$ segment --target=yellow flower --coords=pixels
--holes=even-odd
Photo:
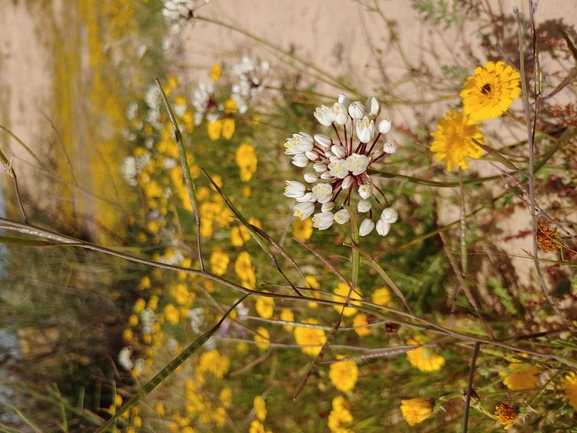
[[[221,68],[220,64],[214,64],[212,67],[210,74],[210,77],[213,82],[216,82],[219,78],[221,74]]]
[[[155,410],[160,417],[163,417],[165,414],[165,408],[163,403],[161,402],[156,402],[155,405]]]
[[[459,166],[463,169],[468,169],[467,158],[469,157],[477,159],[482,155],[483,151],[480,147],[474,144],[471,139],[473,138],[483,145],[484,137],[480,129],[480,125],[471,123],[466,116],[455,110],[453,110],[440,119],[436,127],[436,131],[430,134],[434,139],[430,148],[434,155],[435,160],[445,162],[447,170],[450,171]]]
[[[146,305],[146,301],[142,298],[138,298],[133,307],[133,312],[137,314],[139,314],[145,309]]]
[[[407,358],[411,365],[424,372],[435,372],[440,370],[444,365],[446,361],[443,357],[435,354],[430,347],[421,347],[407,352]],[[420,337],[418,336],[407,341],[407,345],[419,345],[426,342]]]
[[[254,267],[252,267],[249,253],[244,251],[239,254],[236,260],[234,266],[237,276],[241,279],[244,286],[250,289],[254,289],[256,282],[256,278],[255,271]]]
[[[267,329],[262,327],[258,327],[256,331],[258,333],[254,336],[254,340],[257,344],[258,349],[262,351],[266,351],[268,349],[270,341],[270,335]]]
[[[372,303],[384,306],[388,306],[391,304],[392,298],[390,290],[386,287],[382,287],[375,290],[372,295]]]
[[[223,108],[224,112],[228,114],[233,113],[237,113],[238,111],[238,107],[234,99],[230,98],[228,98],[223,105]]]
[[[568,400],[569,404],[577,411],[577,375],[575,372],[571,372],[565,376],[562,381],[562,387],[564,390],[564,398]]]
[[[217,121],[211,122],[207,122],[207,133],[209,138],[214,141],[219,139],[221,135],[222,127],[222,120],[220,119],[215,120]]]
[[[539,385],[540,381],[538,376],[539,370],[537,366],[532,366],[522,363],[514,362],[509,365],[509,372],[500,372],[500,376],[506,376],[503,382],[505,386],[512,390],[522,390],[534,388]]]
[[[332,405],[332,409],[329,415],[328,420],[328,427],[331,432],[338,433],[342,433],[350,431],[345,426],[353,421],[353,417],[349,410],[343,396],[340,396],[333,399]]]
[[[173,304],[167,304],[164,309],[164,314],[166,318],[166,319],[170,324],[175,325],[179,323],[180,318],[180,314],[179,310],[175,308]]]
[[[222,119],[222,135],[224,139],[230,140],[234,134],[235,128],[235,122],[233,118],[228,118],[228,117]]]
[[[255,147],[248,143],[241,143],[236,152],[236,163],[240,170],[240,179],[245,182],[250,180],[257,169],[258,159],[254,148]]]
[[[358,367],[356,361],[345,361],[343,362],[336,362],[330,365],[329,376],[331,382],[336,389],[342,392],[348,392],[353,390],[356,384],[358,377]],[[338,359],[343,358],[342,354]]]
[[[305,220],[301,220],[297,218],[293,221],[292,226],[292,231],[293,237],[302,242],[306,242],[312,236],[313,230],[313,225],[312,218],[308,218]]]
[[[253,404],[255,411],[256,416],[258,420],[263,421],[266,419],[267,414],[267,410],[266,405],[264,399],[260,396],[256,396],[254,399]]]
[[[210,262],[211,270],[215,275],[219,276],[223,275],[226,271],[230,260],[228,254],[224,251],[219,248],[215,248],[211,253]]]
[[[222,379],[224,375],[228,370],[230,366],[230,359],[225,355],[220,355],[217,349],[205,352],[200,356],[197,367],[196,372],[200,375],[205,372],[210,372],[218,379]]]
[[[415,398],[408,400],[401,400],[401,411],[408,424],[412,426],[416,424],[420,423],[430,416],[432,413],[433,406],[431,402],[426,400],[422,398]]]
[[[320,353],[322,346],[326,341],[326,335],[324,330],[320,329],[297,326],[294,331],[295,343],[302,347],[303,354],[304,353],[314,357]],[[315,319],[307,319],[302,322],[305,324],[319,324]]]
[[[503,403],[496,406],[494,415],[497,417],[501,425],[503,425],[505,430],[511,427],[514,423],[518,416],[518,412],[513,408]]]
[[[255,308],[259,316],[265,319],[269,319],[273,316],[274,308],[275,303],[273,298],[267,297],[258,297],[256,301]],[[264,293],[270,293],[269,291],[263,290]]]
[[[371,331],[370,327],[366,326],[368,323],[366,314],[362,313],[358,313],[355,317],[353,321],[353,325],[355,328],[355,332],[360,336],[370,335]]]
[[[243,225],[241,226],[235,226],[231,229],[230,233],[230,237],[232,245],[236,247],[243,246],[251,237],[250,233],[246,227]]]
[[[349,285],[341,282],[334,291],[334,295],[335,294],[332,298],[333,301],[345,304],[347,297],[351,291]],[[355,315],[358,311],[357,309],[349,307],[344,307],[344,311],[343,316],[348,317]],[[362,295],[360,290],[357,286],[352,293],[350,299],[361,299]],[[339,305],[335,305],[333,308],[340,313],[342,311],[343,307]],[[350,304],[358,306],[362,304],[358,301],[351,301]]]
[[[247,198],[251,196],[252,195],[252,191],[250,187],[251,186],[245,185],[242,188],[242,193],[243,197]]]
[[[229,408],[232,402],[232,392],[230,388],[223,388],[219,394],[219,398],[223,407],[227,410]]]
[[[249,433],[272,433],[270,432],[272,431],[268,430],[265,431],[264,427],[260,421],[258,420],[253,420],[250,426]]]
[[[463,89],[460,94],[463,100],[463,111],[473,121],[479,121],[499,117],[510,108],[514,99],[519,97],[521,93],[521,89],[519,85],[521,77],[519,73],[512,67],[507,65],[502,61],[495,62],[489,61],[484,68],[479,66],[475,70],[475,75],[468,78]]]
[[[291,309],[286,308],[281,310],[280,319],[287,322],[294,322],[294,315]],[[283,327],[286,331],[291,332],[294,330],[294,326],[288,325],[283,325]]]

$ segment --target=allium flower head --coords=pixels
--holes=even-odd
[[[481,148],[473,143],[471,139],[473,138],[482,144],[484,143],[484,137],[480,129],[480,125],[471,123],[467,116],[455,110],[453,110],[441,118],[436,126],[436,131],[430,134],[434,139],[430,149],[434,155],[436,161],[441,161],[445,162],[448,172],[459,166],[463,169],[468,169],[467,158],[470,157],[476,159],[480,157],[483,152]]]
[[[311,166],[312,170],[304,173],[304,179],[308,185],[302,189],[303,184],[287,181],[285,196],[296,199],[299,203],[293,207],[294,215],[306,220],[314,211],[317,203],[321,205],[321,212],[313,215],[313,226],[320,230],[328,229],[335,221],[340,224],[346,223],[352,216],[347,212],[341,212],[345,206],[355,207],[353,200],[363,200],[358,207],[360,212],[369,213],[361,225],[361,235],[367,235],[374,229],[373,212],[378,214],[389,205],[383,192],[377,187],[367,173],[370,166],[396,151],[397,147],[393,140],[383,144],[377,144],[382,134],[388,133],[391,128],[391,119],[376,120],[382,108],[376,98],[370,96],[364,105],[359,101],[352,102],[345,96],[340,94],[336,102],[331,106],[322,105],[316,108],[314,115],[321,125],[333,128],[336,137],[318,133],[312,137],[305,132],[300,132],[285,141],[285,154],[291,156],[293,165],[303,168]],[[383,221],[377,225],[380,235],[388,233],[392,221]],[[369,200],[378,196],[380,209],[375,209]],[[385,203],[381,204],[383,197]]]
[[[520,82],[520,75],[515,69],[510,66],[506,66],[503,61],[494,62],[488,61],[484,69],[480,66],[475,69],[475,75],[468,78],[465,84],[465,88],[459,93],[463,100],[463,111],[473,121],[479,121],[499,117],[510,108],[514,99],[519,97],[521,93]]]

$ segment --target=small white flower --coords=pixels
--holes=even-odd
[[[361,174],[365,172],[368,166],[370,161],[368,157],[364,155],[356,154],[358,153],[354,153],[346,159],[346,167],[354,176]]]
[[[360,185],[358,189],[359,194],[363,199],[367,199],[371,196],[372,192],[372,186],[369,184],[362,184],[364,185]]]
[[[323,203],[329,201],[332,197],[333,188],[330,184],[326,183],[319,183],[312,188],[313,199],[319,202],[319,203]]]
[[[397,150],[397,146],[395,141],[393,140],[389,140],[391,141],[388,141],[384,144],[383,149],[384,152],[390,154],[394,154]]]
[[[321,125],[326,126],[330,126],[335,121],[334,116],[332,112],[329,108],[324,105],[320,105],[322,106],[316,108],[314,115]]]
[[[362,236],[366,236],[371,233],[375,226],[374,222],[369,218],[365,218],[362,222],[359,229],[359,235]]]
[[[347,223],[350,219],[350,215],[347,209],[344,208],[335,213],[334,217],[334,221],[339,224],[343,224]]]
[[[193,333],[198,334],[202,332],[200,327],[205,324],[204,308],[199,307],[189,310],[188,315],[187,315],[190,320],[190,325]]]
[[[373,96],[372,96],[367,99],[367,100],[365,104],[365,108],[367,116],[374,118],[378,116],[381,110],[380,105],[377,99]]]
[[[391,121],[388,117],[387,119],[381,120],[378,125],[377,129],[380,134],[386,134],[389,132],[390,132],[392,124],[391,125]]]
[[[374,124],[374,120],[370,120],[367,116],[365,116],[356,122],[356,133],[359,140],[364,143],[367,143],[373,139],[374,135],[375,128]]]
[[[370,201],[364,199],[360,199],[362,200],[359,200],[357,207],[358,212],[362,213],[366,213],[367,212],[371,209],[372,205]]]
[[[314,215],[312,220],[313,222],[313,227],[318,229],[321,230],[325,230],[329,228],[333,223],[334,221],[334,217],[333,213],[329,212],[322,212],[324,213],[319,213]]]
[[[129,371],[134,367],[134,363],[131,358],[132,354],[132,349],[129,347],[123,347],[120,351],[118,355],[118,361],[121,366],[126,370]]]
[[[246,316],[248,315],[250,311],[248,307],[245,306],[243,302],[242,302],[237,305],[236,310],[238,314],[238,316]]]
[[[288,181],[287,179],[285,190],[283,195],[290,198],[300,198],[304,196],[307,190],[306,186],[301,183],[297,181]]]
[[[361,102],[360,101],[356,101],[351,104],[350,105],[348,110],[349,114],[355,121],[361,119],[362,119],[365,114],[365,108]]]
[[[334,120],[334,122],[340,125],[345,125],[348,120],[349,116],[348,115],[347,108],[342,104],[338,102],[336,102],[331,109]]]
[[[376,226],[376,229],[379,235],[384,236],[386,236],[389,232],[391,227],[391,223],[387,222],[382,219],[378,219]]]
[[[310,184],[317,182],[318,178],[319,178],[317,174],[312,172],[306,172],[304,176],[304,180],[308,183],[312,183]]]
[[[310,202],[306,202],[300,203],[293,207],[294,213],[293,215],[297,217],[302,221],[308,218],[309,217],[314,213],[315,207],[314,203]]]
[[[381,215],[381,219],[386,222],[391,223],[395,223],[398,219],[398,213],[395,209],[391,207],[387,207],[382,211]]]
[[[327,166],[330,171],[331,176],[341,179],[345,178],[349,173],[349,169],[347,167],[346,161],[342,159],[335,159]]]

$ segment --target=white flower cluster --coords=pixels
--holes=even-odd
[[[232,86],[233,93],[231,97],[235,100],[242,114],[242,106],[246,112],[246,101],[260,95],[264,89],[263,83],[270,70],[270,65],[268,61],[260,61],[255,58],[251,59],[245,56],[241,58],[241,62],[233,67],[233,72],[239,77],[240,81]]]
[[[130,156],[124,157],[121,168],[121,173],[123,177],[129,185],[134,186],[138,185],[138,176],[144,167],[150,162],[151,158],[150,152],[138,157]]]
[[[317,134],[313,137],[303,131],[296,134],[285,143],[285,154],[292,156],[292,163],[298,167],[304,168],[311,166],[313,170],[305,173],[304,180],[311,187],[296,181],[287,181],[284,195],[299,202],[293,207],[294,215],[304,220],[314,214],[317,203],[321,205],[321,212],[313,215],[313,227],[322,230],[328,229],[334,222],[341,224],[348,222],[351,217],[345,206],[352,206],[352,194],[355,190],[359,196],[357,212],[369,215],[361,222],[359,230],[360,236],[365,236],[372,232],[375,227],[381,236],[386,236],[398,218],[398,212],[390,207],[384,194],[372,181],[367,172],[368,167],[387,155],[396,152],[397,147],[393,139],[378,146],[379,138],[391,130],[391,119],[385,119],[375,124],[376,119],[380,113],[380,103],[372,96],[363,104],[358,101],[352,102],[340,93],[337,102],[331,107],[322,105],[316,109],[314,115],[323,126],[332,126],[336,134],[337,143],[327,135]],[[372,197],[382,209],[376,224],[373,220]],[[334,212],[339,195],[343,197],[338,211]],[[380,203],[378,196],[381,196],[385,204]],[[353,132],[359,143],[354,143]],[[338,130],[342,126],[342,135]]]
[[[162,14],[166,20],[173,23],[177,22],[181,20],[193,18],[195,10],[198,9],[197,0],[163,0],[164,5],[163,6]],[[204,5],[205,4],[209,3],[209,0],[203,0]]]

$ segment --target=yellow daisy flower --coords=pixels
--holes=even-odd
[[[358,377],[358,367],[356,361],[346,361],[342,362],[336,362],[330,365],[329,377],[333,386],[338,390],[342,392],[348,392],[353,390],[356,384]],[[340,355],[338,359],[345,357]]]
[[[257,333],[254,337],[254,341],[257,343],[257,347],[262,351],[266,351],[268,349],[270,341],[270,335],[267,329],[262,327],[258,327],[257,329]]]
[[[248,252],[244,251],[240,253],[235,262],[234,268],[236,273],[246,287],[250,289],[254,289],[256,282],[255,268],[252,266],[250,256]]]
[[[211,80],[214,82],[216,82],[220,76],[221,74],[221,65],[219,64],[214,64],[211,69],[210,76]]]
[[[236,152],[236,163],[240,170],[240,176],[241,180],[246,182],[250,180],[257,169],[258,159],[255,150],[254,146],[248,143],[241,143]]]
[[[472,142],[472,138],[476,139],[479,143],[484,144],[484,137],[480,129],[480,125],[471,123],[467,117],[456,110],[453,110],[441,118],[436,126],[436,131],[430,134],[434,139],[431,145],[430,149],[433,153],[436,161],[443,161],[446,165],[447,170],[450,171],[459,166],[463,169],[468,169],[467,157],[478,159],[484,151]]]
[[[230,140],[234,134],[235,128],[235,122],[233,118],[223,118],[222,121],[222,128],[221,130],[223,138]]]
[[[297,219],[293,221],[292,227],[292,231],[293,237],[302,242],[306,242],[312,236],[313,230],[313,225],[312,218],[308,218],[304,220]]]
[[[518,412],[513,408],[503,403],[496,406],[494,415],[496,416],[499,421],[501,425],[503,425],[505,430],[511,427],[514,423],[518,416]]]
[[[214,141],[219,139],[221,135],[222,127],[222,120],[220,119],[215,120],[217,121],[211,122],[207,122],[207,133],[210,139]]]
[[[348,405],[342,396],[334,397],[332,404],[332,409],[329,415],[328,420],[328,427],[331,432],[336,433],[341,433],[348,432],[351,431],[344,426],[349,425],[354,419],[352,415],[348,409]]]
[[[500,372],[500,376],[505,376],[503,382],[505,386],[512,390],[523,390],[537,387],[540,383],[539,376],[538,378],[539,371],[538,367],[516,362],[510,364],[507,372]]]
[[[569,404],[577,411],[577,375],[574,371],[565,376],[562,382],[562,387],[564,390],[564,398],[568,400]]]
[[[227,388],[222,389],[220,393],[219,394],[219,398],[223,407],[227,410],[229,408],[232,402],[232,393],[231,389],[227,387]]]
[[[341,303],[345,303],[350,291],[350,288],[347,284],[340,282],[334,292],[335,295],[332,298],[333,301]],[[343,315],[346,317],[350,317],[356,314],[359,311],[355,308],[345,307]],[[362,295],[360,290],[357,286],[351,294],[351,299],[359,299]],[[339,305],[336,305],[332,307],[340,313],[343,307]],[[357,301],[351,301],[350,303],[353,305],[361,305],[361,303]]]
[[[266,404],[264,400],[261,396],[257,396],[254,398],[253,405],[255,410],[255,414],[258,420],[263,421],[265,420],[267,415],[267,411]]]
[[[236,247],[242,246],[249,240],[251,236],[249,230],[244,226],[236,226],[231,229],[230,233],[230,237],[232,245]]]
[[[210,261],[211,270],[215,275],[220,276],[225,273],[228,266],[230,260],[228,254],[220,248],[215,248],[212,252],[210,258],[209,263]]]
[[[512,67],[507,65],[502,61],[495,62],[489,61],[484,68],[479,66],[475,70],[475,75],[468,78],[460,95],[463,100],[463,111],[474,122],[499,117],[510,108],[514,99],[519,97],[521,93],[521,89],[519,85],[521,77],[519,73]]]
[[[431,402],[422,398],[416,398],[408,400],[401,400],[401,404],[400,408],[402,413],[408,424],[412,426],[422,422],[432,414],[433,406]]]
[[[280,319],[287,322],[294,322],[294,315],[291,309],[286,308],[281,310]],[[286,331],[291,332],[294,330],[294,326],[288,325],[283,325],[283,327]]]
[[[320,353],[322,346],[326,341],[326,334],[324,330],[320,329],[297,326],[294,331],[295,342],[302,347],[303,354],[304,353],[314,357]],[[302,322],[308,324],[319,324],[315,319],[307,319]]]
[[[367,315],[363,313],[358,313],[355,317],[353,321],[353,326],[355,327],[355,331],[358,335],[362,337],[363,336],[370,335],[371,331],[370,327],[366,326],[368,324]]]
[[[274,308],[275,303],[273,298],[267,297],[258,297],[255,304],[255,308],[259,316],[265,319],[269,319],[273,316]],[[266,290],[262,291],[266,293],[271,293]]]
[[[424,372],[435,372],[441,370],[446,361],[443,357],[436,355],[430,347],[421,347],[411,350],[406,353],[409,363],[414,367]],[[420,337],[418,336],[407,341],[407,345],[419,345],[426,342]]]
[[[251,423],[249,430],[249,433],[271,433],[271,431],[269,430],[265,430],[265,429],[262,423],[258,420],[253,420]]]
[[[372,302],[376,304],[384,306],[388,306],[390,305],[392,300],[392,296],[390,291],[387,287],[383,287],[375,290],[372,295]]]

